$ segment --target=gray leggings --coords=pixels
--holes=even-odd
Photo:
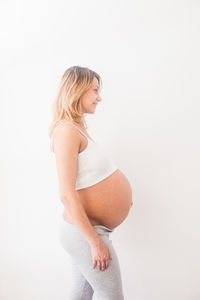
[[[95,299],[102,300],[124,300],[120,267],[117,255],[113,247],[111,239],[109,237],[109,233],[115,230],[101,225],[92,226],[109,249],[112,260],[109,260],[109,266],[103,271],[99,270],[97,266],[93,269],[93,265],[91,252],[91,248],[88,242],[74,224],[68,223],[61,215],[59,225],[59,240],[62,246],[69,256],[70,268],[70,285],[68,293],[68,300],[91,300],[94,293]]]

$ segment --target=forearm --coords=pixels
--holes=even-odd
[[[62,200],[61,200],[67,211],[69,215],[72,220],[74,225],[78,228],[90,245],[90,246],[94,246],[97,245],[101,241],[97,233],[93,228],[92,224],[90,222],[83,206],[81,202],[77,199],[78,195],[72,195],[74,196],[70,198],[72,199],[62,198]]]

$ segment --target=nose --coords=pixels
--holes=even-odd
[[[99,96],[97,99],[98,102],[101,101],[101,97]]]

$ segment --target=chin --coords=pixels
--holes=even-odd
[[[90,114],[94,114],[95,113],[95,109],[93,110],[87,111],[86,113]]]
[[[96,109],[96,107],[93,109],[89,109],[85,111],[84,112],[84,113],[89,114],[94,114]]]

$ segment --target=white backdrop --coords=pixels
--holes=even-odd
[[[57,86],[64,71],[70,66],[77,65],[88,67],[100,74],[103,80],[102,101],[97,107],[95,114],[86,116],[88,131],[93,138],[101,142],[116,163],[129,179],[133,189],[133,205],[127,219],[116,229],[112,236],[113,243],[119,257],[126,300],[200,300],[200,278],[200,222],[199,217],[200,201],[199,182],[200,160],[199,156],[200,146],[199,132],[200,98],[199,82],[200,78],[200,34],[200,2],[193,0],[153,1],[145,0],[129,1],[125,0],[43,1],[0,1],[1,70],[0,74],[1,86],[1,105],[0,114],[1,136],[0,157],[1,161],[0,242],[0,300],[66,300],[69,279],[68,262],[66,254],[60,245],[57,237],[58,219],[63,209],[59,198],[54,154],[50,153],[48,133],[51,105],[56,93]]]

